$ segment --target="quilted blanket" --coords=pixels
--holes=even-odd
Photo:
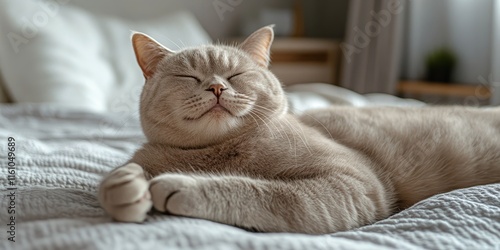
[[[137,147],[145,141],[136,114],[95,114],[71,111],[50,107],[38,107],[31,105],[2,105],[0,109],[0,132],[1,164],[0,181],[1,190],[0,225],[0,249],[208,249],[418,249],[500,249],[500,184],[472,187],[434,196],[379,222],[350,231],[318,236],[282,233],[261,233],[249,232],[242,229],[205,220],[170,216],[154,213],[150,214],[146,222],[141,224],[114,223],[99,206],[96,196],[96,187],[104,174],[127,160]]]

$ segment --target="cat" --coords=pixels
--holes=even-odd
[[[125,165],[115,169],[103,179],[98,194],[101,205],[115,220],[126,222],[142,222],[151,208],[163,213],[205,219],[262,232],[283,232],[323,234],[351,229],[383,219],[432,195],[470,186],[500,182],[500,108],[485,109],[458,107],[432,107],[416,108],[372,107],[362,108],[341,106],[309,111],[299,116],[293,115],[288,111],[287,99],[280,82],[268,69],[270,61],[270,48],[274,37],[272,26],[267,26],[256,31],[238,46],[210,45],[186,49],[176,52],[169,50],[147,35],[139,33],[133,34],[132,41],[137,60],[146,80],[141,96],[140,117],[143,130],[148,140]]]

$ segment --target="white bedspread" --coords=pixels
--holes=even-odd
[[[1,164],[0,183],[2,190],[2,199],[0,211],[0,249],[201,249],[360,249],[500,249],[500,184],[481,186],[459,190],[430,198],[385,220],[351,231],[319,236],[278,233],[253,233],[234,227],[198,219],[185,218],[156,214],[149,216],[144,224],[128,224],[112,222],[99,206],[96,197],[96,187],[101,177],[108,171],[124,162],[144,140],[136,116],[123,114],[105,115],[71,112],[47,107],[23,106],[0,106],[0,130]],[[17,188],[15,196],[15,242],[8,241],[9,204],[7,174],[7,139],[10,135],[16,139]]]

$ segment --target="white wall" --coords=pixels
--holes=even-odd
[[[193,12],[213,39],[231,37],[242,35],[240,31],[243,26],[242,21],[249,19],[256,19],[260,9],[265,8],[293,8],[295,0],[68,0],[73,4],[94,10],[101,13],[110,14],[124,18],[131,19],[153,18],[183,9]],[[304,8],[306,35],[316,37],[338,38],[343,38],[346,23],[348,0],[337,0],[333,1],[317,0],[302,0]],[[217,1],[228,4],[230,3],[238,3],[233,7],[233,11],[224,12],[224,20],[221,20],[215,9],[214,4]]]
[[[257,13],[259,8],[283,8],[293,6],[293,1],[289,0],[274,0],[270,1],[264,0],[118,0],[69,0],[71,4],[74,4],[100,13],[109,14],[123,18],[136,20],[140,19],[157,17],[181,10],[188,10],[194,13],[205,29],[213,39],[240,35],[239,32],[242,19],[250,14],[250,18]],[[214,6],[215,1],[223,2],[221,4],[238,3],[234,6],[229,6],[233,9],[224,13],[222,21]]]

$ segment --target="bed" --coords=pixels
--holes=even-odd
[[[186,46],[204,43],[210,39],[192,16],[181,12],[154,21],[125,23],[117,19],[93,15],[65,4],[70,1],[51,1],[59,5],[50,7],[39,5],[39,1],[20,1],[0,0],[0,34],[21,34],[26,25],[24,17],[35,17],[45,13],[51,18],[49,23],[39,28],[33,37],[25,37],[29,43],[12,44],[7,36],[0,37],[0,68],[6,89],[17,104],[0,104],[0,132],[1,164],[0,182],[2,197],[0,213],[0,249],[265,249],[500,249],[500,184],[472,187],[434,196],[379,222],[350,231],[324,235],[311,235],[249,232],[239,228],[204,220],[151,213],[143,224],[113,222],[99,205],[96,197],[97,187],[101,178],[112,169],[124,163],[145,140],[140,127],[137,111],[137,101],[143,79],[128,42],[131,28],[146,32],[171,48],[177,43],[162,34],[181,39]],[[330,105],[372,106],[380,105],[423,106],[420,102],[381,94],[361,95],[342,88],[320,83],[309,83],[287,87],[291,111],[297,113]],[[102,9],[101,1],[93,1],[96,9]],[[92,6],[91,1],[80,1],[80,4]]]
[[[4,155],[0,161],[3,170],[0,176],[0,183],[2,187],[1,230],[0,249],[223,249],[498,249],[500,245],[500,184],[473,187],[435,196],[421,202],[384,220],[350,231],[318,236],[281,233],[261,233],[249,232],[239,228],[199,219],[185,218],[152,213],[143,224],[113,222],[99,206],[96,196],[98,183],[104,174],[124,162],[145,140],[136,114],[102,114],[70,110],[52,106],[21,104],[0,106],[0,135],[3,155],[7,154],[8,137],[15,137],[15,182],[12,186],[6,170],[9,161]],[[9,188],[15,187],[15,233],[14,242],[7,239],[12,236],[9,231],[11,221],[8,206],[12,204]]]

